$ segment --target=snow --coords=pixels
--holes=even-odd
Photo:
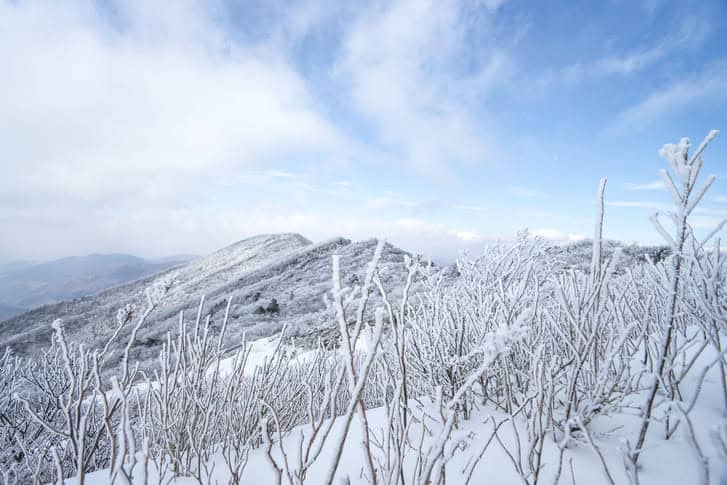
[[[492,439],[480,462],[475,461],[492,435],[496,424],[505,420],[505,425],[498,428],[498,435],[504,444],[514,448],[516,433],[527,434],[522,421],[514,420],[515,428],[508,421],[508,416],[489,405],[474,412],[469,420],[461,421],[453,443],[462,443],[446,466],[447,483],[451,485],[465,485],[468,474],[472,474],[471,484],[486,483],[509,484],[521,483],[508,454]],[[690,441],[683,429],[668,441],[659,436],[660,430],[653,429],[649,445],[642,455],[639,479],[641,485],[686,484],[699,483],[702,472]],[[714,425],[723,421],[725,417],[720,407],[721,393],[717,368],[713,366],[706,378],[696,407],[690,415],[698,441],[709,460],[713,483],[724,483],[727,478],[727,461],[717,453],[712,435],[719,429]],[[641,420],[636,414],[623,413],[618,415],[598,417],[589,427],[597,443],[616,484],[628,483],[623,464],[624,436],[635,436]],[[567,448],[564,461],[566,469],[559,483],[570,483],[573,476],[577,484],[609,484],[598,456],[588,446],[581,444]],[[363,477],[364,457],[358,445],[363,438],[361,427],[351,426],[335,480],[347,478],[354,484],[370,483]],[[251,451],[244,473],[244,483],[274,483],[275,475],[267,460],[263,446]],[[415,408],[415,421],[427,425],[424,441],[424,449],[432,444],[443,425],[432,417],[437,415],[435,403],[423,398]],[[246,373],[251,372],[272,356],[281,341],[279,335],[248,343],[249,353]],[[328,442],[321,455],[307,475],[307,483],[321,483],[335,452]],[[309,437],[310,425],[301,425],[284,434],[283,446],[291,463],[297,462],[296,448],[301,436]],[[558,458],[558,446],[550,439],[544,449],[542,483],[552,483]],[[381,435],[388,423],[384,407],[366,410],[370,430],[376,435]],[[223,458],[217,453],[208,464],[214,470],[208,483],[227,483],[229,477],[226,473]],[[87,485],[101,485],[109,483],[109,471],[105,469],[86,475]],[[713,362],[717,355],[709,349],[699,357],[695,365],[700,368]],[[409,453],[405,460],[405,476],[412,475],[416,453]],[[683,393],[688,396],[695,390],[698,380],[696,376],[684,382]],[[507,346],[504,329],[500,335],[493,335],[492,346]],[[167,483],[179,485],[199,483],[191,477],[179,477]],[[134,471],[134,484],[143,485],[143,470],[138,464]],[[408,434],[412,443],[417,443],[421,432],[417,424]],[[273,440],[272,455],[276,460],[283,459],[278,443]],[[343,418],[336,418],[331,435],[342,432]],[[150,465],[149,484],[159,481],[159,473]],[[220,367],[222,373],[229,371],[233,357],[222,361]],[[76,479],[66,479],[65,484],[74,484]]]
[[[280,334],[272,337],[262,338],[252,342],[246,343],[245,350],[241,349],[237,350],[234,355],[220,360],[219,369],[219,373],[220,377],[228,377],[233,371],[236,360],[241,359],[246,351],[247,353],[247,359],[245,363],[245,370],[244,374],[249,376],[253,374],[258,367],[262,367],[274,354],[275,350],[280,343]],[[209,369],[207,373],[212,373],[215,369]]]
[[[686,484],[699,483],[700,473],[691,445],[682,432],[670,440],[656,439],[644,453],[639,477],[641,485]],[[494,430],[493,422],[506,419],[505,415],[487,407],[474,413],[470,420],[463,422],[457,432],[458,436],[467,437],[470,444],[456,453],[446,468],[448,485],[461,485],[465,483],[466,472]],[[724,418],[719,408],[720,394],[716,371],[706,381],[700,403],[691,415],[698,438],[710,460],[715,483],[723,483],[727,478],[727,463],[716,453],[711,436],[715,424]],[[639,417],[630,415],[620,415],[596,419],[591,432],[597,436],[599,445],[616,484],[628,483],[622,464],[622,436],[633,435],[638,429]],[[566,469],[560,483],[571,483],[571,473],[575,478],[577,484],[609,484],[597,455],[585,445],[567,449],[564,462]],[[488,448],[479,464],[475,466],[471,483],[521,484],[506,453],[493,442]],[[358,446],[362,438],[360,427],[352,426],[344,448],[342,460],[336,478],[349,477],[353,485],[369,483],[360,475],[366,464]],[[252,450],[244,475],[244,483],[274,483],[275,476],[267,461],[263,448]],[[320,483],[334,452],[330,447],[325,447],[320,458],[309,472],[308,482],[314,484]],[[290,461],[295,462],[297,443],[301,435],[307,436],[309,426],[298,426],[285,435],[283,442]],[[545,450],[545,467],[541,483],[551,483],[558,452],[556,445],[548,441]],[[369,425],[379,435],[387,423],[384,408],[367,410]],[[214,470],[211,482],[227,483],[222,457],[214,456]],[[108,484],[108,470],[99,470],[88,475],[86,483],[90,485]],[[503,425],[498,432],[504,444],[513,444],[516,436],[511,426]],[[425,446],[429,445],[441,426],[429,417],[424,419],[432,432],[424,439]],[[415,415],[421,421],[423,414],[435,415],[433,402],[425,402]],[[272,341],[256,348],[256,359],[259,363],[265,358],[263,349],[273,349]],[[197,483],[195,479],[180,477],[169,483],[181,485]],[[408,454],[405,476],[409,476],[413,468],[413,454]],[[273,458],[280,459],[281,455],[276,442],[273,442]],[[339,417],[331,433],[341,432],[342,421]],[[135,484],[141,484],[141,469],[135,469]],[[159,474],[150,469],[150,483],[156,483]],[[417,441],[419,430],[415,427],[410,434],[413,443]],[[703,363],[714,358],[714,354],[706,354],[699,360]],[[518,430],[521,434],[526,432],[519,422]],[[68,479],[65,483],[74,484],[74,479]],[[694,381],[689,381],[687,387],[695,385]]]

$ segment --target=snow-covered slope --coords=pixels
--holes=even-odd
[[[171,289],[151,315],[147,323],[140,331],[134,357],[144,364],[157,356],[169,330],[176,331],[180,312],[184,312],[186,321],[194,320],[201,297],[205,297],[204,315],[210,315],[215,323],[222,318],[228,297],[232,299],[230,321],[226,341],[231,347],[239,342],[244,331],[251,338],[273,335],[286,323],[291,332],[305,333],[309,329],[326,321],[323,295],[331,289],[331,255],[340,253],[343,275],[353,283],[362,277],[375,249],[376,241],[354,242],[341,238],[315,244],[296,234],[255,236],[236,243],[209,256],[165,272],[91,296],[39,308],[0,323],[0,349],[8,345],[21,355],[33,354],[50,343],[52,320],[62,319],[71,340],[92,347],[102,345],[115,328],[117,310],[130,303],[140,312],[145,304],[144,291],[158,280],[167,279],[173,282]],[[380,273],[385,285],[399,288],[405,275],[404,252],[388,245],[384,251]],[[277,312],[262,312],[275,299],[279,308]]]
[[[615,267],[616,274],[622,272],[626,269],[635,267],[646,262],[647,258],[654,262],[662,261],[671,253],[667,246],[646,246],[626,243],[614,240],[602,240],[602,254],[605,260],[610,260],[618,250],[619,254]],[[588,272],[591,262],[593,240],[584,240],[568,244],[551,246],[547,251],[559,262],[557,266],[563,269],[572,268]]]

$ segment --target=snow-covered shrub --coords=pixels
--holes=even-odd
[[[658,152],[669,164],[676,181],[665,169],[660,174],[673,199],[675,210],[668,214],[674,226],[673,234],[669,234],[660,221],[658,212],[650,218],[656,229],[665,239],[673,253],[664,269],[661,287],[667,289],[665,311],[654,327],[657,333],[654,347],[656,351],[652,358],[654,365],[653,373],[643,410],[643,418],[640,431],[630,460],[636,465],[645,442],[657,402],[657,396],[660,390],[665,391],[668,402],[679,398],[679,384],[691,367],[676,368],[675,364],[684,350],[682,344],[687,344],[686,320],[696,315],[680,311],[683,305],[687,287],[701,286],[698,281],[690,284],[689,268],[697,258],[705,258],[704,249],[707,243],[724,224],[723,222],[701,242],[697,242],[689,224],[690,216],[716,179],[713,174],[698,188],[699,176],[704,162],[701,156],[706,147],[717,136],[718,131],[712,130],[693,154],[689,155],[690,141],[685,137],[677,144],[667,144]],[[666,432],[669,436],[669,421],[667,416]]]

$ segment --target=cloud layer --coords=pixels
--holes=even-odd
[[[183,0],[172,5],[138,0],[101,2],[82,0],[61,4],[47,0],[0,1],[0,171],[0,260],[51,257],[100,251],[122,251],[154,256],[175,253],[203,253],[259,232],[298,231],[315,240],[340,234],[360,239],[380,235],[423,252],[449,254],[528,226],[554,239],[578,239],[591,204],[575,188],[571,177],[599,180],[592,167],[609,161],[594,157],[587,175],[567,168],[577,154],[557,145],[558,137],[570,141],[581,136],[563,128],[573,115],[558,97],[564,88],[570,98],[604,80],[627,80],[660,69],[680,52],[695,53],[715,31],[706,15],[681,15],[676,31],[637,41],[634,48],[601,47],[602,38],[581,51],[561,33],[541,38],[549,12],[501,0],[335,2],[328,0],[245,2]],[[600,125],[600,134],[573,144],[577,149],[601,136],[617,138],[691,104],[724,98],[725,60],[714,55],[690,69],[688,75],[649,80],[649,86],[619,100],[605,117],[598,118],[593,107],[583,102],[581,118]],[[545,60],[541,45],[563,55]],[[655,190],[650,183],[627,186],[627,190]],[[580,199],[575,203],[557,198],[563,192]],[[668,9],[655,6],[648,14],[655,17]],[[637,175],[650,181],[653,171]]]

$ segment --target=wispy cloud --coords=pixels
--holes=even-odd
[[[705,215],[695,215],[690,218],[690,224],[692,228],[703,230],[707,233],[713,230],[718,227],[721,222],[726,218],[724,217]],[[722,231],[724,232],[724,228]]]
[[[656,180],[654,181],[642,184],[638,184],[630,183],[625,184],[625,189],[633,191],[641,191],[664,190],[664,182],[660,180]]]
[[[727,58],[711,65],[699,74],[686,79],[681,79],[661,89],[654,92],[638,103],[618,114],[615,121],[604,131],[608,133],[623,133],[637,127],[642,129],[650,124],[659,117],[669,112],[686,107],[692,103],[703,102],[709,100],[710,103],[723,104],[727,98]]]
[[[651,201],[620,201],[607,201],[605,205],[615,207],[635,208],[648,209],[664,211],[672,209],[672,207],[667,204]]]
[[[397,2],[371,4],[350,28],[342,41],[342,55],[335,64],[335,73],[349,93],[353,109],[373,126],[376,140],[389,148],[390,156],[432,176],[450,176],[452,167],[460,163],[481,163],[491,157],[495,145],[482,123],[471,110],[473,102],[487,93],[488,88],[506,81],[509,63],[506,54],[497,49],[479,48],[475,54],[469,49],[468,38],[486,33],[489,23],[487,12],[480,12],[477,23],[467,22],[467,11],[460,2],[424,2],[405,0]],[[501,2],[491,1],[491,9],[496,9]]]
[[[715,17],[658,9],[662,18],[646,35],[637,26],[617,20],[633,6],[609,1],[603,18],[582,18],[598,32],[614,31],[614,39],[579,34],[579,21],[561,29],[563,15],[580,16],[582,9],[564,6],[562,11],[535,3],[494,0],[335,2],[329,0],[225,2],[186,0],[172,6],[141,0],[59,3],[47,0],[23,2],[0,0],[0,132],[3,138],[0,153],[0,254],[32,258],[100,250],[202,253],[254,232],[299,231],[312,238],[343,234],[367,238],[381,230],[414,247],[424,238],[432,248],[485,240],[482,233],[513,234],[519,224],[543,227],[541,234],[567,238],[575,234],[551,228],[574,227],[579,214],[564,215],[544,193],[568,191],[576,180],[602,171],[610,154],[596,146],[576,172],[564,162],[586,153],[593,140],[571,121],[577,118],[623,131],[644,126],[693,102],[711,101],[716,112],[727,95],[727,61],[717,48],[697,50]],[[560,95],[534,100],[528,95],[543,70],[553,74],[549,86],[584,91],[597,83],[603,97],[561,103]],[[531,151],[508,166],[489,163],[522,149]],[[612,206],[656,208],[648,202],[617,201]],[[657,189],[651,182],[626,186],[633,191]],[[81,242],[73,226],[80,219],[87,229]],[[591,203],[575,189],[572,204]],[[627,90],[619,82],[599,83],[602,79],[634,81]],[[627,157],[633,155],[631,143],[617,147]],[[618,106],[626,107],[616,120],[607,119]],[[691,130],[699,117],[688,117],[685,130]],[[724,40],[724,33],[713,30],[711,40]],[[409,217],[409,226],[391,220]],[[683,62],[687,51],[700,55]],[[570,47],[572,33],[581,40]],[[544,48],[558,55],[538,55]]]
[[[530,234],[546,239],[554,241],[572,242],[584,240],[585,236],[581,234],[575,233],[567,233],[555,228],[539,228],[537,229],[532,229],[528,231]]]
[[[163,189],[180,195],[214,174],[249,168],[265,158],[291,153],[341,153],[349,142],[319,110],[300,75],[273,54],[259,52],[247,45],[223,44],[224,33],[203,5],[192,2],[176,4],[173,16],[160,7],[146,2],[121,3],[115,14],[125,26],[122,34],[97,10],[77,4],[65,6],[0,2],[0,58],[5,74],[0,81],[3,98],[0,120],[5,139],[0,161],[8,170],[0,181],[0,191],[57,190],[84,198],[139,197],[139,188],[153,183],[156,195]],[[44,143],[31,143],[31,139],[42,139]]]
[[[656,210],[663,212],[675,210],[673,206],[669,204],[652,201],[608,201],[605,205],[615,207],[636,208]],[[694,209],[694,214],[698,214],[707,216],[718,216],[727,217],[727,208],[723,208],[705,207],[701,206]]]
[[[663,60],[676,51],[681,49],[697,47],[701,45],[712,29],[711,24],[706,15],[691,14],[683,17],[677,31],[672,33],[654,45],[609,55],[586,62],[569,65],[562,69],[559,77],[568,82],[578,82],[589,78],[609,76],[628,76],[648,68]]]
[[[404,231],[407,235],[407,239],[420,239],[429,247],[431,252],[443,254],[443,249],[449,245],[451,247],[462,249],[468,245],[484,242],[487,238],[482,234],[473,230],[458,228],[420,218],[401,218],[393,221],[392,225],[400,231]],[[450,248],[450,254],[453,254]]]
[[[699,214],[716,216],[721,217],[727,217],[727,208],[722,208],[702,207],[698,207],[694,209],[694,213]]]
[[[483,240],[483,236],[476,232],[468,231],[454,230],[449,232],[459,239],[463,241],[470,242],[475,242]]]
[[[610,56],[598,59],[590,63],[570,65],[563,69],[562,74],[564,80],[574,82],[580,81],[588,77],[593,77],[617,75],[628,75],[639,71],[664,58],[669,50],[664,44],[662,44],[641,51],[615,56]]]
[[[14,226],[25,235],[24,245],[0,237],[0,252],[48,253],[42,241],[54,237],[58,241],[51,250],[65,255],[104,247],[130,251],[129,245],[156,247],[168,225],[149,223],[132,230],[136,213],[176,220],[173,213],[181,207],[193,207],[190,221],[209,216],[208,187],[223,185],[225,178],[271,165],[270,161],[309,155],[346,160],[356,144],[326,117],[302,75],[275,50],[231,40],[224,23],[217,22],[213,9],[203,2],[180,2],[171,7],[142,1],[117,2],[112,16],[100,5],[76,1],[62,6],[53,2],[0,2],[0,93],[0,130],[3,134],[3,147],[0,151],[0,192],[6,198],[22,202],[30,191],[49,219],[55,210],[66,220],[84,220],[88,230],[82,247],[63,231],[37,221],[30,228],[20,209],[5,217],[5,227]],[[185,238],[201,246],[191,252],[209,250],[208,234],[185,234]],[[292,174],[270,169],[268,176],[290,179]]]

